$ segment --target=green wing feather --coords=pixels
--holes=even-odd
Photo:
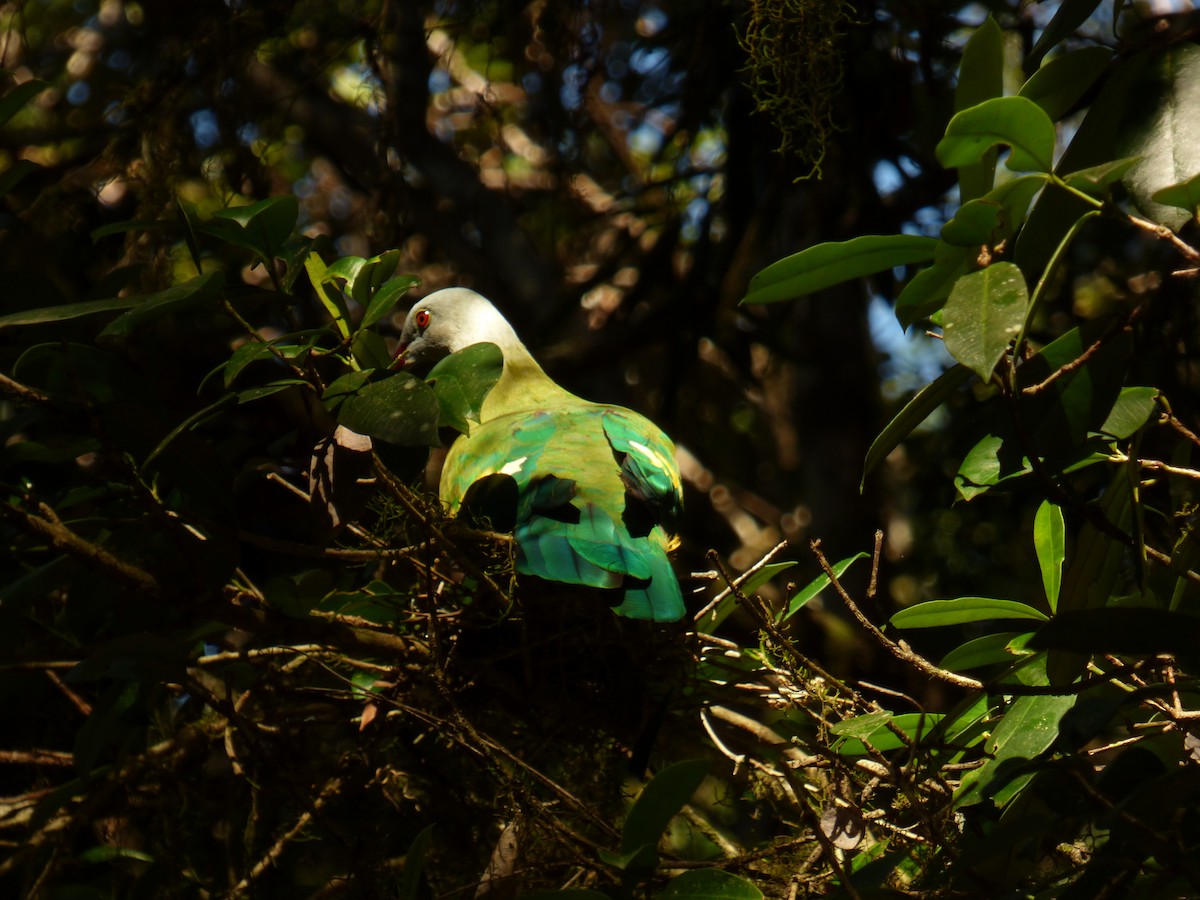
[[[649,421],[628,410],[580,401],[491,418],[454,442],[443,469],[440,494],[452,512],[475,508],[470,489],[479,482],[486,486],[487,511],[494,521],[511,527],[517,544],[517,571],[549,580],[624,591],[616,613],[634,618],[675,622],[687,611],[667,554],[680,509],[680,484],[671,442]],[[510,478],[516,489],[496,489]],[[508,502],[508,510],[497,510],[497,502]]]

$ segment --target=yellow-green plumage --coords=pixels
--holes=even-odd
[[[511,530],[517,544],[516,570],[553,581],[620,591],[616,613],[640,619],[676,622],[685,612],[680,588],[668,558],[681,508],[681,486],[672,443],[653,423],[628,409],[585,401],[559,387],[542,371],[502,317],[479,295],[458,288],[433,294],[411,312],[402,339],[409,353],[464,349],[463,341],[491,340],[505,356],[502,375],[483,403],[479,423],[457,438],[445,459],[439,493],[452,513],[466,513],[489,520],[498,529]],[[441,319],[451,316],[473,318],[450,336],[436,334]],[[425,337],[442,344],[433,350],[417,345]],[[420,328],[415,317],[423,310],[427,327]],[[477,316],[486,322],[487,328],[475,324]]]

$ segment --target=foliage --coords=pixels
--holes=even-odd
[[[894,834],[880,832],[857,848],[865,856],[887,851],[852,880],[858,888],[902,882],[929,892],[978,885],[1039,895],[1094,896],[1115,886],[1140,896],[1175,896],[1200,886],[1189,860],[1200,839],[1192,806],[1199,785],[1192,723],[1198,715],[1195,643],[1199,579],[1191,552],[1196,412],[1189,380],[1163,379],[1161,367],[1141,363],[1161,350],[1163,307],[1179,301],[1194,310],[1200,252],[1180,234],[1198,214],[1191,191],[1200,165],[1181,119],[1200,116],[1191,69],[1193,45],[1156,44],[1117,62],[1099,47],[1068,49],[1037,68],[1045,53],[1071,32],[1051,24],[1024,64],[1034,72],[1015,96],[998,96],[1003,80],[1000,29],[989,18],[966,44],[956,91],[970,98],[949,121],[936,153],[941,164],[958,170],[961,204],[946,221],[936,245],[910,261],[899,256],[909,235],[881,236],[812,247],[766,268],[752,283],[745,302],[777,301],[838,280],[873,275],[882,265],[859,250],[865,241],[895,255],[890,264],[926,263],[912,274],[894,304],[901,324],[931,319],[957,364],[915,396],[884,430],[867,456],[867,472],[878,466],[933,412],[967,384],[973,385],[977,439],[953,476],[959,499],[977,504],[1002,493],[1039,500],[1032,537],[1043,592],[1018,600],[974,596],[916,603],[889,617],[890,630],[949,629],[959,640],[936,665],[866,620],[848,594],[844,600],[883,647],[927,676],[969,691],[923,735],[903,738],[905,765],[924,766],[945,792],[942,806],[925,796],[926,809],[956,813],[958,824],[926,817],[926,845],[897,849]],[[1120,239],[1131,288],[1095,309],[1071,302],[1067,272],[1086,272],[1089,243]],[[883,751],[901,716],[882,710],[832,726],[859,739],[858,752]],[[1066,147],[1056,148],[1056,127],[1088,93],[1094,98]],[[1097,3],[1062,4],[1058,18],[1090,13]],[[995,169],[997,147],[1008,147],[1005,171]]]
[[[9,713],[0,752],[0,891],[25,896],[691,896],[1188,894],[1196,889],[1194,446],[1197,442],[1194,74],[1193,22],[1118,3],[1000,4],[982,24],[972,3],[842,5],[671,2],[651,4],[241,2],[183,5],[56,1],[1,9],[11,86],[0,99],[0,269],[11,286],[1,313],[0,507],[10,575],[0,592],[0,694]],[[691,632],[620,620],[588,593],[513,580],[508,540],[449,520],[420,486],[428,448],[468,428],[497,371],[494,348],[479,344],[421,380],[390,369],[395,312],[419,290],[468,283],[499,300],[557,378],[577,392],[646,409],[676,438],[689,491],[680,571],[703,567]],[[925,385],[877,424],[877,408],[915,383],[894,349],[883,391],[862,308],[864,280],[904,324],[935,328],[953,363],[939,375],[931,340],[911,343]],[[805,129],[825,150],[800,162],[769,150]],[[764,16],[822,15],[825,28],[777,33]],[[784,119],[749,116],[752,90]],[[798,71],[793,38],[820,42]],[[824,179],[793,184],[816,161]]]

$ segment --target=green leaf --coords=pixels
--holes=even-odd
[[[1085,520],[1074,548],[1070,565],[1066,568],[1060,593],[1059,614],[1071,610],[1104,606],[1114,591],[1128,551],[1124,542],[1115,539],[1097,527],[1089,520]],[[1131,491],[1125,471],[1117,471],[1095,509],[1119,529],[1128,529],[1131,519]]]
[[[1023,273],[1013,263],[1001,262],[958,279],[943,312],[945,345],[952,356],[987,381],[1009,344],[1021,330],[1029,300]]]
[[[220,293],[223,282],[223,274],[217,270],[196,277],[160,292],[138,298],[138,304],[115,319],[101,331],[99,338],[125,338],[136,329],[151,321],[215,299]]]
[[[814,292],[851,279],[862,277],[898,266],[932,260],[937,243],[935,239],[918,235],[895,234],[880,236],[864,236],[843,242],[824,243],[809,248],[770,265],[752,278],[747,295],[742,299],[741,304],[767,303],[790,299]]]
[[[17,113],[26,107],[36,96],[50,87],[49,83],[38,80],[30,80],[16,86],[0,99],[0,126],[4,125]]]
[[[748,880],[716,868],[690,869],[670,880],[664,888],[654,896],[663,900],[762,900],[764,894]]]
[[[778,621],[784,622],[791,617],[823,590],[830,585],[830,579],[828,575],[822,573],[792,597],[789,602],[787,609]],[[856,560],[870,557],[868,553],[861,552],[851,557],[846,558],[834,563],[831,568],[836,578],[840,578]]]
[[[396,276],[380,285],[371,299],[361,324],[360,328],[367,328],[377,323],[390,313],[408,290],[420,284],[420,278],[413,276]]]
[[[1046,54],[1083,24],[1099,4],[1100,0],[1063,0],[1025,60],[1026,71],[1031,70],[1039,65]]]
[[[890,620],[892,626],[904,628],[924,628],[973,623],[983,621],[1005,619],[1031,619],[1045,622],[1049,617],[1038,609],[1016,601],[979,597],[962,597],[954,599],[927,601],[906,608],[894,614]]]
[[[320,301],[333,320],[343,339],[348,340],[351,334],[348,310],[344,297],[338,291],[330,292],[324,287],[330,279],[328,275],[329,268],[325,264],[318,253],[312,251],[305,257],[304,265],[312,286]]]
[[[1059,724],[1078,698],[1076,694],[1017,697],[1006,710],[984,747],[991,757],[983,766],[966,774],[955,793],[954,806],[960,808],[978,803],[990,797],[997,807],[1004,808],[1028,783],[1034,775],[1022,764],[1035,760],[1053,744],[1059,733]]]
[[[942,308],[958,279],[972,270],[979,255],[979,247],[958,247],[942,241],[935,250],[934,264],[924,269],[911,278],[896,299],[895,313],[902,328],[907,329],[916,322],[932,315]]]
[[[336,413],[338,423],[358,433],[403,446],[438,446],[438,399],[429,385],[407,373],[400,372],[373,383],[361,383],[370,373],[363,372],[341,377],[328,387],[323,398],[329,408]]]
[[[959,364],[952,367],[918,392],[888,424],[872,443],[866,455],[860,487],[860,493],[864,488],[866,476],[872,471],[907,437],[971,377],[971,370]]]
[[[285,244],[298,222],[299,206],[297,197],[291,193],[243,206],[217,210],[209,224],[217,227],[205,229],[211,234],[228,239],[230,234],[226,229],[226,223],[235,223],[241,230],[243,241],[233,241],[255,250],[262,261],[269,264],[272,259],[282,254]]]
[[[8,193],[29,174],[41,168],[38,164],[26,159],[16,159],[0,176],[0,198]]]
[[[955,486],[960,496],[968,501],[998,484],[1007,480],[1020,477],[1032,471],[1029,459],[1013,449],[1017,442],[989,432],[975,444],[961,462],[955,476]]]
[[[1035,195],[1047,182],[1046,176],[1037,173],[1015,177],[981,197],[964,204],[941,230],[941,238],[945,243],[977,250],[982,246],[995,246],[1011,238],[1026,214],[1030,203]]]
[[[352,354],[361,367],[374,369],[387,370],[391,365],[393,361],[384,338],[377,332],[361,329],[353,337],[351,347]]]
[[[1144,426],[1155,410],[1158,390],[1152,387],[1139,386],[1135,387],[1122,387],[1119,395],[1104,422],[1097,430],[1119,440],[1127,439]]]
[[[1200,172],[1184,181],[1159,189],[1151,195],[1151,199],[1158,203],[1179,208],[1185,210],[1194,217],[1200,213]]]
[[[397,900],[418,900],[421,896],[422,876],[426,857],[432,842],[433,825],[429,825],[417,834],[409,846],[404,858],[404,865],[400,875]]]
[[[1176,231],[1192,218],[1195,208],[1180,209],[1177,203],[1166,205],[1154,199],[1157,192],[1187,184],[1200,175],[1200,46],[1187,42],[1181,42],[1156,55],[1138,89],[1137,102],[1132,105],[1130,119],[1122,124],[1123,143],[1119,147],[1121,155],[1142,157],[1141,161],[1127,173],[1124,183],[1134,201],[1149,218]]]
[[[1003,33],[990,14],[970,37],[964,47],[955,92],[955,112],[966,110],[987,100],[1001,96],[1003,92]],[[982,155],[979,163],[959,167],[960,200],[966,203],[990,191],[993,185],[997,152],[993,149]]]
[[[797,564],[794,560],[785,562],[771,563],[763,566],[747,579],[738,585],[739,591],[748,596],[753,594],[760,588],[776,576],[795,567]]]
[[[1016,171],[1030,171],[1051,172],[1056,134],[1054,124],[1038,105],[1024,97],[1000,97],[985,102],[956,114],[948,124],[945,136],[936,147],[937,160],[947,169],[978,164],[990,148],[1003,144],[1011,147],[1012,151],[1006,163],[1007,167]]]
[[[911,742],[921,740],[934,731],[945,717],[941,714],[909,713],[898,715],[886,714],[879,727],[864,738],[846,735],[837,745],[836,749],[841,755],[854,756],[868,755],[868,746],[878,752],[888,752],[906,746],[905,742],[889,726],[894,726]]]
[[[892,712],[885,710],[880,710],[840,721],[829,727],[832,733],[840,736],[854,738],[865,741],[873,734],[886,726],[895,717]]]
[[[941,668],[957,672],[1000,663],[1010,663],[1019,657],[1033,652],[1024,648],[1025,643],[1034,632],[1002,632],[987,635],[965,642],[944,656],[939,664]]]
[[[503,354],[495,344],[485,342],[469,346],[440,360],[429,373],[426,380],[432,384],[441,413],[441,421],[465,434],[469,431],[469,422],[478,422],[484,400],[503,372]]]
[[[38,324],[57,321],[64,321],[89,315],[118,310],[125,310],[135,306],[142,301],[145,297],[129,297],[98,300],[25,310],[0,316],[0,328]]]
[[[700,786],[709,772],[710,764],[706,759],[693,759],[674,763],[664,768],[645,785],[628,813],[622,832],[621,854],[631,854],[646,846],[655,847],[670,822],[681,810]]]
[[[1065,184],[1085,193],[1101,197],[1108,196],[1112,185],[1123,178],[1131,169],[1141,161],[1141,157],[1128,157],[1110,161],[1072,172],[1064,177]]]
[[[1018,95],[1030,99],[1039,105],[1052,120],[1058,120],[1068,113],[1092,86],[1115,55],[1111,49],[1097,46],[1090,46],[1068,52],[1056,57],[1034,72],[1019,90]]]
[[[1034,542],[1047,601],[1052,612],[1056,610],[1061,583],[1063,565],[1065,558],[1065,524],[1061,508],[1047,499],[1040,506],[1035,517],[1034,532]]]

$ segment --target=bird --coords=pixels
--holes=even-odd
[[[516,572],[548,581],[611,590],[613,611],[627,618],[665,622],[679,621],[687,610],[668,554],[678,545],[678,526],[682,511],[682,486],[672,441],[644,416],[623,407],[587,401],[562,388],[544,372],[503,315],[488,299],[473,290],[458,287],[438,290],[414,305],[406,316],[396,353],[396,367],[419,375],[450,354],[484,341],[495,345],[504,357],[501,375],[481,404],[478,423],[456,438],[448,450],[439,481],[439,496],[450,514],[486,520],[493,529],[514,534]]]

